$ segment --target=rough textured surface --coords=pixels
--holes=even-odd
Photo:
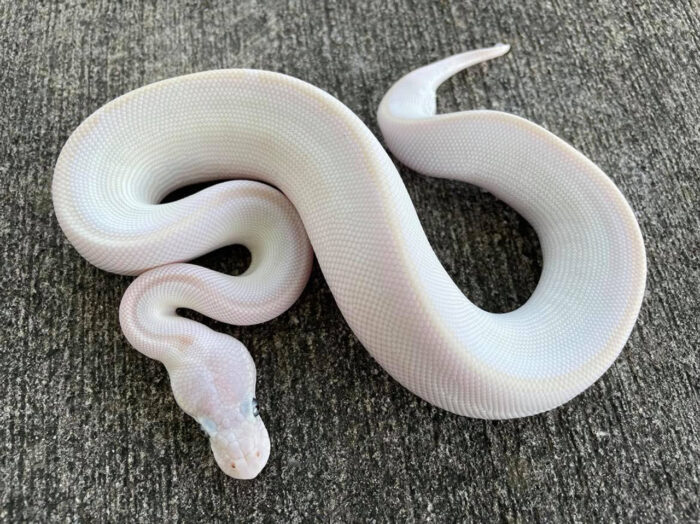
[[[11,2],[0,4],[0,222],[2,274],[0,520],[115,520],[121,518],[203,520],[430,520],[691,521],[699,519],[700,459],[698,357],[700,302],[700,130],[696,88],[700,78],[700,11],[696,2],[599,3],[585,11],[566,0],[543,3],[488,2],[482,5],[442,2],[252,3],[166,4],[66,2],[58,6]],[[646,241],[649,266],[647,296],[637,325],[620,359],[593,388],[560,409],[528,419],[492,422],[460,418],[431,407],[401,388],[371,360],[344,323],[318,269],[297,305],[270,324],[243,329],[209,323],[244,340],[258,365],[260,404],[275,446],[267,470],[252,483],[235,482],[218,471],[199,427],[175,406],[163,367],[129,348],[119,330],[116,308],[129,279],[104,273],[88,265],[66,242],[53,216],[49,187],[54,162],[66,137],[92,110],[125,91],[162,78],[216,67],[257,67],[285,72],[309,81],[339,97],[376,132],[375,111],[383,92],[404,72],[445,55],[499,41],[514,45],[511,55],[458,77],[441,90],[441,109],[481,107],[507,110],[538,122],[579,148],[613,178],[636,211]],[[466,185],[425,178],[403,169],[404,178],[434,248],[461,288],[478,304],[493,311],[509,310],[524,302],[534,288],[540,268],[537,237],[520,217],[487,194]],[[230,272],[244,264],[241,249],[224,249],[205,258],[207,266]]]

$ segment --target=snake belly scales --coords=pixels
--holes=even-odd
[[[286,311],[297,300],[309,277],[314,254],[344,318],[371,356],[402,385],[432,404],[461,415],[492,419],[521,417],[549,410],[569,400],[594,383],[616,359],[631,332],[645,291],[646,259],[642,236],[633,212],[613,182],[580,152],[536,124],[504,112],[478,110],[436,115],[436,90],[443,81],[464,68],[507,53],[508,45],[501,45],[459,54],[410,72],[390,88],[378,108],[378,122],[387,146],[404,165],[427,175],[464,181],[482,187],[518,211],[536,229],[543,256],[542,274],[532,296],[517,310],[500,314],[486,312],[469,301],[449,277],[430,246],[399,173],[378,140],[353,112],[328,93],[300,80],[274,72],[240,69],[206,71],[161,81],[127,93],[94,112],[69,137],[57,161],[52,189],[56,216],[69,241],[91,263],[107,271],[138,276],[125,293],[120,308],[120,323],[132,346],[166,365],[176,402],[206,430],[219,468],[235,478],[255,478],[268,460],[271,445],[255,401],[256,367],[243,343],[175,313],[178,308],[188,308],[229,324],[248,325],[267,321]],[[183,262],[230,244],[242,244],[252,253],[249,269],[235,277]],[[165,196],[179,187],[212,180],[225,180],[178,201],[161,203]]]

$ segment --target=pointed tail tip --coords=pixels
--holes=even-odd
[[[449,57],[445,60],[451,60],[452,58],[456,58],[465,65],[462,67],[468,67],[475,64],[491,60],[499,57],[509,52],[511,48],[510,44],[501,43],[499,42],[490,47],[485,47],[466,51],[452,57]]]
[[[500,56],[501,55],[508,53],[512,47],[508,44],[507,44],[500,42],[495,44],[492,48],[495,52],[498,52]]]

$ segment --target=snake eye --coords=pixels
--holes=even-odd
[[[258,416],[259,414],[258,402],[257,401],[254,397],[252,400],[252,410],[253,416]]]

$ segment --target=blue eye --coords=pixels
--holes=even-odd
[[[199,423],[200,423],[201,427],[206,434],[211,437],[213,435],[217,432],[217,424],[212,420],[205,417],[198,419]]]
[[[254,397],[252,400],[252,410],[253,416],[258,416],[259,414],[258,403],[256,399]]]

